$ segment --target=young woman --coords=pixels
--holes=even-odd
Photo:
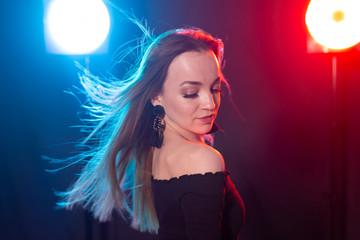
[[[192,239],[237,239],[244,217],[244,209],[242,201],[230,179],[221,154],[207,144],[212,141],[211,134],[217,128],[214,123],[220,104],[221,86],[228,85],[222,74],[223,42],[196,28],[172,30],[154,38],[149,35],[143,44],[140,56],[135,65],[123,79],[114,78],[107,82],[87,73],[81,80],[89,97],[90,103],[87,107],[96,123],[86,141],[91,145],[91,150],[83,152],[74,158],[87,162],[79,178],[64,196],[63,206],[70,208],[75,205],[82,205],[89,208],[99,220],[109,220],[114,210],[122,215],[131,219],[132,226],[138,230],[159,233],[159,240]]]

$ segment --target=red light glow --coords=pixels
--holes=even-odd
[[[349,48],[360,42],[360,0],[312,0],[309,4],[306,15],[305,20],[309,31],[314,40],[326,48],[330,49],[339,50]]]

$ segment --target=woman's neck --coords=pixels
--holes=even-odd
[[[198,134],[182,129],[171,122],[168,121],[166,124],[164,132],[164,137],[166,141],[166,138],[174,138],[172,137],[178,138],[192,142],[197,143],[204,143],[205,141],[205,139],[204,134]]]

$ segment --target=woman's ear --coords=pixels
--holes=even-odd
[[[162,98],[161,94],[156,95],[155,97],[151,98],[151,102],[153,106],[159,105],[163,105],[162,102]]]

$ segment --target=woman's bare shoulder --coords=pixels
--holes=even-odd
[[[198,173],[215,172],[222,171],[225,169],[224,162],[222,155],[215,149],[205,144],[192,144],[192,146],[190,146],[191,150],[189,153],[189,159],[188,157],[189,164],[193,165],[192,166],[192,169]]]
[[[183,175],[200,174],[204,174],[210,172],[214,173],[224,171],[225,167],[223,157],[218,151],[211,147],[205,144],[201,144],[188,142],[181,142],[180,144],[165,147],[164,146],[160,155],[160,161],[156,164],[155,177],[161,179],[165,179],[182,176]]]
[[[172,159],[172,164],[171,168],[176,168],[179,175],[189,174],[199,174],[197,173],[203,174],[209,172],[214,172],[212,173],[223,171],[225,169],[223,157],[218,151],[211,147],[205,144],[189,143],[181,147],[181,151],[176,154],[176,158]],[[178,171],[181,170],[181,174]]]

